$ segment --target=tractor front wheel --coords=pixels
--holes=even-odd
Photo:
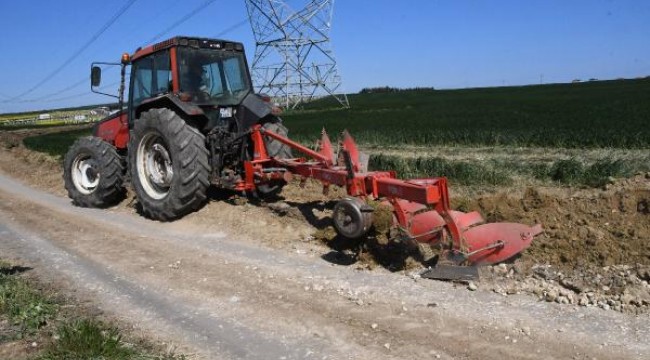
[[[97,137],[88,136],[77,139],[69,149],[64,158],[64,179],[65,187],[74,204],[83,207],[101,208],[111,206],[115,204],[124,198],[125,192],[123,181],[125,171],[122,159],[113,146]]]
[[[178,218],[198,209],[205,201],[207,197],[206,193],[209,186],[209,172],[208,152],[205,145],[205,137],[199,131],[188,124],[177,114],[169,109],[153,109],[143,113],[135,122],[132,132],[129,155],[129,165],[133,187],[144,215],[153,219],[167,221]]]

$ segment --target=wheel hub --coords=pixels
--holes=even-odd
[[[338,202],[334,209],[333,217],[334,225],[338,233],[350,239],[356,239],[361,237],[367,233],[372,223],[372,209],[369,209],[368,205],[356,198],[347,198]]]
[[[162,140],[160,136],[154,133],[151,133],[144,136],[140,142],[137,151],[136,161],[138,176],[140,183],[148,195],[155,199],[163,199],[169,192],[172,182],[174,176],[172,159],[169,150]]]
[[[147,155],[147,160],[146,164],[150,179],[155,185],[163,187],[169,187],[171,183],[171,179],[173,178],[173,172],[170,155],[164,146],[158,143],[157,143],[152,146],[151,150]]]
[[[71,173],[73,182],[78,191],[87,195],[92,193],[98,186],[100,179],[100,175],[96,167],[96,163],[87,155],[81,154],[73,161],[72,171]]]

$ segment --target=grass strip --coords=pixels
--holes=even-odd
[[[53,133],[36,136],[28,137],[23,140],[23,144],[29,149],[40,152],[46,153],[54,157],[63,158],[68,149],[77,138],[84,136],[91,135],[91,129],[78,129],[80,130],[75,130]]]
[[[452,160],[436,157],[408,157],[380,154],[370,155],[369,170],[395,170],[400,178],[417,178],[446,176],[452,183],[464,185],[483,185],[504,186],[514,184],[515,177],[530,178],[562,185],[566,185],[590,187],[599,187],[611,182],[613,178],[628,178],[636,173],[650,171],[650,163],[647,159],[629,160],[606,158],[600,159],[590,164],[586,164],[576,159],[562,159],[547,163],[530,163],[523,161],[485,160],[474,160],[470,161]]]
[[[46,344],[42,350],[30,358],[34,360],[83,360],[92,359],[115,360],[183,360],[186,356],[173,354],[159,354],[144,340],[135,345],[125,341],[118,327],[106,323],[100,320],[82,315],[65,315],[60,310],[61,305],[54,302],[44,290],[39,289],[36,283],[23,277],[19,273],[30,269],[14,266],[0,260],[0,317],[7,317],[11,323],[12,336],[3,335],[0,339],[0,343],[17,339],[27,338]]]
[[[8,317],[11,324],[17,328],[16,335],[17,338],[22,338],[28,335],[33,335],[51,319],[52,319],[56,312],[56,305],[37,290],[26,280],[16,275],[17,269],[4,262],[0,262],[0,312]]]

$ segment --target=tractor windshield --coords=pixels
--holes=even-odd
[[[180,79],[180,90],[192,95],[195,102],[199,104],[224,105],[234,105],[239,104],[251,89],[249,78],[243,53],[237,52],[179,47],[178,56]]]

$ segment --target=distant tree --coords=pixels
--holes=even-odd
[[[413,91],[433,91],[436,89],[433,87],[422,87],[404,88],[400,88],[385,86],[381,87],[374,87],[364,88],[359,92],[360,94],[379,93],[393,93]]]

